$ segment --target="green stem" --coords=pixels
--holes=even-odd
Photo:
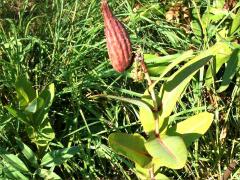
[[[159,108],[156,95],[154,91],[154,89],[153,89],[149,91],[150,94],[153,102],[154,110],[153,108],[154,113],[155,117],[155,136],[158,137],[159,137],[159,117],[160,116],[156,115],[155,116],[156,112],[158,112],[158,106]],[[148,72],[146,65],[144,61],[144,59],[145,58],[141,57],[141,66],[143,71],[145,75],[145,77],[148,82],[148,86],[151,86],[153,83]]]

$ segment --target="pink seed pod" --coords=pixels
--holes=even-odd
[[[112,12],[107,3],[107,0],[103,0],[101,6],[101,8],[104,20],[104,30],[106,39],[109,58],[114,69],[119,72],[122,72],[128,68],[132,63],[132,52],[131,43],[128,35],[124,27],[121,23],[112,13]]]

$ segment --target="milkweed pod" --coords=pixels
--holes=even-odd
[[[107,47],[109,58],[114,69],[119,72],[122,72],[128,68],[132,63],[132,52],[131,43],[128,35],[124,27],[118,19],[113,15],[111,10],[108,5],[107,0],[103,0],[101,6],[101,8],[104,20],[104,29],[107,45]]]

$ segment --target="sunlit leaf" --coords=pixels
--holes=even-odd
[[[142,107],[140,107],[139,110],[139,119],[142,125],[145,132],[148,133],[152,131],[154,131],[155,127],[155,117],[158,116],[159,116],[159,114],[158,112],[154,112],[150,109]],[[150,95],[148,91],[145,91],[143,98],[142,96],[142,101],[147,102],[145,103],[150,105],[149,106],[153,107],[153,102]]]
[[[25,111],[32,113],[36,113],[38,105],[38,100],[37,102],[38,99],[37,98],[35,99],[29,103],[25,109]]]
[[[206,52],[203,52],[199,55],[195,57],[187,63],[171,76],[163,85],[159,96],[162,97],[162,112],[161,116],[163,119],[169,116],[173,110],[180,96],[192,78],[200,68],[208,62],[212,57],[213,56],[209,56],[210,52],[208,51],[204,51]]]
[[[116,152],[128,158],[138,164],[142,167],[148,166],[152,159],[151,157],[146,150],[144,144],[145,140],[144,139],[141,135],[137,134],[132,135],[121,133],[112,133],[109,137],[109,143],[112,149]]]
[[[157,173],[157,175],[155,175],[155,179],[160,180],[171,180],[171,179],[164,175],[165,174]]]
[[[28,178],[21,173],[21,172],[17,170],[11,165],[6,162],[3,162],[4,166],[2,170],[4,174],[4,178],[3,176],[4,179],[9,179],[7,178],[12,179],[26,180],[30,179]]]
[[[28,172],[28,168],[26,166],[17,156],[13,154],[0,152],[0,155],[6,162],[17,170],[21,172]]]
[[[37,127],[29,126],[28,126],[26,130],[27,130],[28,135],[32,142],[36,144],[38,146],[45,146],[51,141],[55,138],[55,134],[50,123],[49,124],[48,119],[46,119],[42,124]]]
[[[149,65],[147,66],[148,72],[150,76],[159,76],[157,75],[162,74],[163,70],[164,71],[168,64],[156,64],[154,65]]]
[[[227,43],[218,42],[216,45],[220,48],[212,55],[215,55],[215,57],[211,62],[206,72],[205,83],[208,88],[210,88],[212,83],[213,83],[214,79],[214,77],[218,72],[222,66],[222,65],[228,61],[230,56],[232,52],[232,50]]]
[[[135,165],[136,169],[136,174],[139,178],[140,179],[151,179],[149,171],[151,170],[148,168],[143,168],[137,164]],[[154,164],[154,178],[157,180],[170,180],[170,178],[169,178],[163,174],[159,173],[157,173],[158,170],[160,166],[157,165],[159,164]]]
[[[202,112],[187,119],[183,121],[178,123],[174,126],[168,129],[167,132],[168,135],[182,135],[182,137],[186,145],[187,146],[191,145],[192,141],[193,142],[204,134],[209,128],[213,120],[213,114],[206,112]]]
[[[214,0],[214,2],[213,6],[217,8],[222,9],[224,7],[225,1],[226,0]]]
[[[39,169],[37,172],[38,175],[45,180],[61,180],[62,178],[57,175],[57,174],[50,170],[44,169]]]
[[[180,55],[176,58],[175,58],[173,62],[167,66],[161,74],[159,78],[156,79],[152,85],[150,85],[149,90],[150,91],[152,91],[157,83],[162,80],[164,76],[180,63],[186,60],[191,57],[192,57],[193,53],[193,52],[194,51],[190,50],[185,52],[181,54],[178,54]]]
[[[172,62],[180,55],[182,54],[176,54],[163,56],[159,56],[152,54],[144,54],[144,61],[147,65],[152,64],[165,63],[169,64],[168,63]]]
[[[145,144],[145,146],[148,152],[153,158],[153,163],[160,164],[162,165],[160,166],[165,166],[174,169],[178,169],[183,168],[185,164],[187,159],[187,151],[186,146],[183,140],[180,136],[173,136],[161,135],[163,136],[156,138],[158,137],[148,140]]]
[[[211,7],[210,6],[209,11],[211,16],[210,17],[210,21],[213,22],[217,22],[219,21],[226,16],[228,16],[229,12],[227,11],[229,10],[217,8]]]
[[[236,30],[240,28],[240,9],[238,9],[238,11],[235,16],[232,22],[232,25],[230,31],[230,35],[232,35]]]

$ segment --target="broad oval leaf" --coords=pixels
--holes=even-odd
[[[150,75],[155,76],[161,74],[161,78],[160,78],[161,80],[163,76],[177,64],[187,59],[188,57],[186,56],[191,56],[193,52],[194,51],[190,50],[183,53],[182,54],[180,53],[172,55],[161,56],[161,57],[156,55],[150,54],[144,54],[144,61],[147,65],[148,71]],[[155,84],[160,80],[157,80],[153,83]]]
[[[197,38],[197,39],[201,39],[199,38],[202,37],[202,33],[203,35],[202,30],[202,29],[200,24],[198,20],[193,19],[190,24],[191,26],[191,28],[194,34]]]
[[[26,112],[35,113],[36,113],[38,105],[38,100],[36,97],[34,100],[29,103],[25,109]]]
[[[32,84],[24,77],[19,77],[16,82],[15,86],[17,93],[18,98],[20,103],[20,106],[23,107],[27,106],[29,102],[30,102],[36,97],[36,93],[32,86]]]
[[[175,169],[179,169],[183,167],[184,167],[185,164],[187,159],[187,151],[186,146],[183,140],[180,136],[171,136],[163,135],[160,137],[148,140],[145,144],[145,146],[148,152],[153,158],[153,163],[156,164],[160,164],[169,168]]]
[[[65,148],[59,150],[55,150],[47,153],[48,154],[45,154],[41,161],[41,165],[47,167],[57,166],[60,165],[71,158],[76,154],[80,152],[80,148],[76,146],[75,147]]]
[[[137,134],[131,135],[123,133],[112,133],[109,137],[109,143],[111,147],[115,152],[124,156],[128,158],[138,164],[142,167],[144,167],[148,166],[152,159],[152,158],[148,153],[144,145],[145,140],[144,139],[141,135]]]
[[[192,141],[193,142],[204,134],[209,128],[212,123],[213,119],[213,114],[206,112],[202,112],[187,119],[183,121],[178,123],[174,126],[168,129],[167,134],[170,135],[181,135],[186,145],[187,146],[191,145]]]

